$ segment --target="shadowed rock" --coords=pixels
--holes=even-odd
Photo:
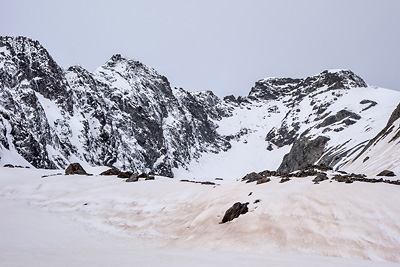
[[[134,173],[125,181],[128,182],[137,182],[139,179],[138,174]]]
[[[387,170],[385,170],[376,175],[379,176],[384,176],[391,177],[396,176],[393,171]]]
[[[245,181],[246,179],[247,183],[248,183],[260,180],[260,179],[264,178],[264,176],[258,173],[254,172],[247,174],[246,176],[242,178],[242,181]]]
[[[291,180],[290,178],[282,178],[279,183],[283,183],[287,182]]]
[[[239,216],[248,212],[248,207],[247,207],[249,203],[248,202],[244,203],[236,202],[232,207],[227,210],[223,218],[221,223],[225,223],[231,221]]]
[[[120,174],[121,172],[121,171],[114,167],[112,168],[107,170],[99,174],[102,176],[109,176],[116,175],[116,176]]]
[[[112,168],[101,173],[100,174],[100,175],[105,176],[110,176],[115,175],[119,178],[130,178],[133,173],[129,171],[124,172],[114,167],[112,167]]]
[[[12,168],[16,167],[15,166],[11,164],[6,164],[2,167]]]
[[[269,178],[264,178],[257,180],[256,184],[261,184],[266,183],[271,181],[271,179]]]
[[[130,178],[133,173],[128,171],[126,172],[121,172],[116,176],[119,178]]]

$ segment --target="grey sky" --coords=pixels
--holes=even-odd
[[[40,41],[60,65],[65,68],[77,63],[90,70],[94,70],[116,53],[138,60],[156,69],[168,78],[173,86],[182,87],[188,90],[212,90],[218,95],[246,95],[257,80],[267,77],[304,77],[318,73],[324,69],[341,68],[351,69],[362,77],[370,84],[400,90],[400,0],[373,0],[257,1],[229,1],[207,0],[197,1],[185,0],[108,1],[98,0],[94,1],[72,0],[67,1],[41,0],[1,0],[1,13],[0,35],[23,35]]]

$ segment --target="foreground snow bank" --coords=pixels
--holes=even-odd
[[[54,171],[0,168],[0,210],[2,219],[0,225],[0,261],[6,265],[22,265],[27,262],[43,266],[86,266],[91,265],[102,266],[134,264],[144,266],[170,265],[187,266],[228,265],[232,266],[276,264],[280,266],[339,266],[390,266],[389,261],[399,262],[400,230],[398,220],[400,214],[398,186],[386,184],[374,184],[360,183],[346,184],[326,181],[314,186],[310,178],[300,178],[281,184],[274,178],[268,183],[260,185],[234,182],[216,186],[207,186],[158,177],[155,181],[142,181],[135,183],[126,183],[115,177],[87,176],[68,176],[58,175],[41,178],[42,175],[52,175]],[[219,224],[225,211],[236,201],[249,202],[250,212],[226,224]],[[335,256],[344,258],[331,258],[325,256]]]

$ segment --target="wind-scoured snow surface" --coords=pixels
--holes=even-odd
[[[264,266],[269,265],[286,266],[396,266],[400,260],[400,229],[398,221],[400,214],[398,186],[387,184],[355,183],[349,184],[325,181],[317,185],[313,184],[310,178],[299,178],[280,184],[278,178],[273,177],[271,182],[259,185],[240,182],[226,182],[219,186],[210,186],[180,182],[176,179],[158,177],[153,181],[141,181],[129,184],[114,176],[96,176],[102,169],[90,169],[94,176],[75,176],[53,175],[58,171],[1,168],[0,177],[1,222],[0,259],[3,266],[22,266],[28,262],[30,266],[69,266],[73,265],[100,266],[119,265],[163,266],[173,264],[177,266]],[[220,224],[225,211],[237,201],[249,203],[249,212],[228,223]],[[50,176],[41,179],[42,174]]]

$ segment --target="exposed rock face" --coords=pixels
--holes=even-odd
[[[113,165],[124,170],[136,172],[153,171],[161,175],[173,176],[171,168],[185,165],[190,161],[199,157],[204,152],[216,152],[230,148],[229,143],[216,132],[216,124],[211,120],[219,120],[225,116],[230,116],[229,111],[220,99],[210,92],[189,93],[181,89],[171,89],[168,79],[142,63],[115,55],[96,71],[90,72],[78,66],[74,66],[65,71],[58,66],[47,52],[38,42],[22,37],[0,37],[0,120],[0,144],[6,149],[16,150],[20,155],[34,166],[40,168],[65,168],[72,157],[77,157],[93,165]]]
[[[291,172],[305,167],[316,162],[322,155],[324,151],[326,143],[329,141],[329,138],[323,136],[319,136],[316,138],[311,140],[307,138],[302,138],[295,142],[292,147],[289,153],[285,155],[282,162],[277,171],[280,172]]]
[[[247,207],[249,203],[248,202],[244,203],[236,202],[232,207],[227,210],[221,222],[221,223],[225,223],[231,221],[239,216],[248,212],[248,207]]]
[[[37,96],[39,94],[63,109],[66,116],[72,115],[72,99],[64,99],[63,96],[71,94],[63,71],[55,62],[44,48],[38,42],[21,37],[0,37],[0,87],[0,104],[1,108],[0,127],[0,143],[4,148],[15,150],[34,166],[40,168],[55,168],[59,166],[57,158],[52,158],[47,151],[49,145],[53,147],[66,157],[70,155],[72,149],[51,128],[44,109]],[[65,134],[68,135],[68,129],[59,124]],[[63,169],[67,166],[67,162],[62,162]]]
[[[65,174],[68,175],[75,175],[73,174],[80,175],[86,175],[88,174],[79,163],[71,163],[67,168],[65,171]]]
[[[268,79],[261,80],[255,83],[255,86],[251,90],[249,94],[249,99],[253,99],[276,100],[283,95],[288,93],[297,88],[302,81],[301,79],[281,78],[270,78]]]
[[[255,99],[274,100],[286,95],[293,95],[293,91],[297,93],[297,96],[301,98],[312,92],[317,88],[326,87],[328,91],[342,88],[347,89],[357,87],[365,87],[368,85],[363,81],[364,80],[349,70],[342,70],[337,72],[325,71],[317,75],[309,77],[305,79],[279,78],[270,78],[261,80],[255,83],[255,85],[251,90],[249,94],[249,99]]]

